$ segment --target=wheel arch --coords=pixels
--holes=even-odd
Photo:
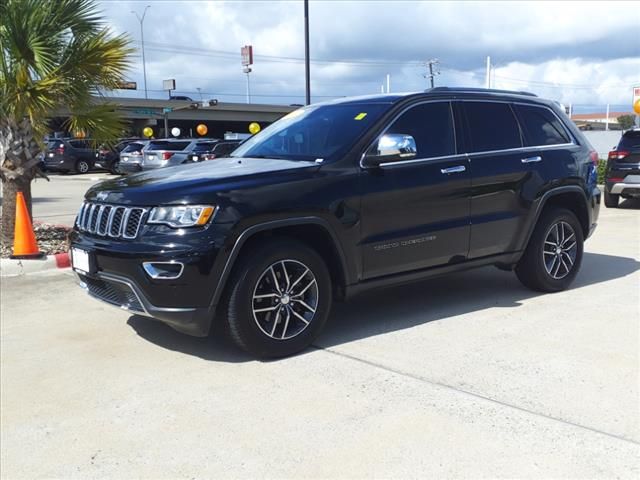
[[[228,279],[242,252],[250,248],[253,243],[280,235],[299,240],[317,251],[327,263],[334,288],[334,294],[339,298],[344,297],[345,286],[349,283],[347,263],[339,240],[327,221],[319,217],[300,217],[295,218],[265,222],[247,228],[238,236],[227,259],[211,302],[212,307],[217,306],[227,285]]]
[[[522,247],[523,251],[527,246],[540,217],[544,211],[550,208],[565,208],[573,212],[578,219],[582,228],[585,240],[590,233],[591,219],[587,197],[583,189],[578,186],[564,186],[547,191],[538,202],[531,222],[529,222],[529,227]]]

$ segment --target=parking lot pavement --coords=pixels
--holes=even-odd
[[[3,478],[63,477],[170,478],[195,477],[310,477],[637,478],[640,449],[639,359],[640,275],[640,205],[627,202],[618,210],[603,209],[599,229],[587,243],[582,269],[571,291],[543,296],[524,289],[511,273],[488,268],[367,294],[335,308],[327,329],[311,350],[292,358],[269,362],[255,362],[220,340],[185,337],[152,320],[127,314],[83,295],[70,274],[3,279],[1,294],[1,461]]]
[[[99,181],[116,178],[116,176],[100,172],[92,172],[84,175],[68,175],[48,174],[50,181],[40,178],[35,180],[32,184],[33,212],[34,220],[48,223],[72,226],[86,190]]]

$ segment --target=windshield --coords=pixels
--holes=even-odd
[[[372,103],[368,104],[340,104],[312,106],[295,110],[245,142],[233,152],[232,157],[258,157],[313,161],[318,159],[327,160],[336,158],[347,152],[355,142],[390,106],[389,104]]]

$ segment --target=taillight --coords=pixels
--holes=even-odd
[[[618,177],[612,177],[605,179],[609,182],[613,182],[616,183],[624,181],[624,178]]]
[[[55,153],[60,155],[64,154],[64,149],[65,151],[64,144],[60,144],[58,148],[55,149]]]
[[[608,160],[620,160],[624,158],[631,153],[629,151],[619,150],[614,150],[609,152],[608,156]]]
[[[170,159],[173,154],[173,152],[163,152],[162,154],[162,158],[163,160],[167,160]]]
[[[99,154],[103,155],[107,155],[109,152],[109,150],[107,149],[102,148],[99,150]]]
[[[590,151],[590,158],[594,166],[598,167],[599,160],[598,153],[595,151]]]
[[[204,157],[205,160],[212,160],[216,158],[216,154],[211,153],[209,154],[205,154]]]

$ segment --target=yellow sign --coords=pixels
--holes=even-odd
[[[362,112],[364,113],[360,113],[354,117],[354,120],[361,120],[365,118],[367,114],[367,113]]]
[[[249,132],[254,135],[260,132],[261,128],[258,122],[251,122],[249,126]]]
[[[634,111],[636,114],[640,115],[640,98],[637,100],[636,100],[633,106]]]
[[[150,127],[145,127],[143,130],[143,135],[148,138],[150,138],[152,135],[153,137],[153,129]]]

